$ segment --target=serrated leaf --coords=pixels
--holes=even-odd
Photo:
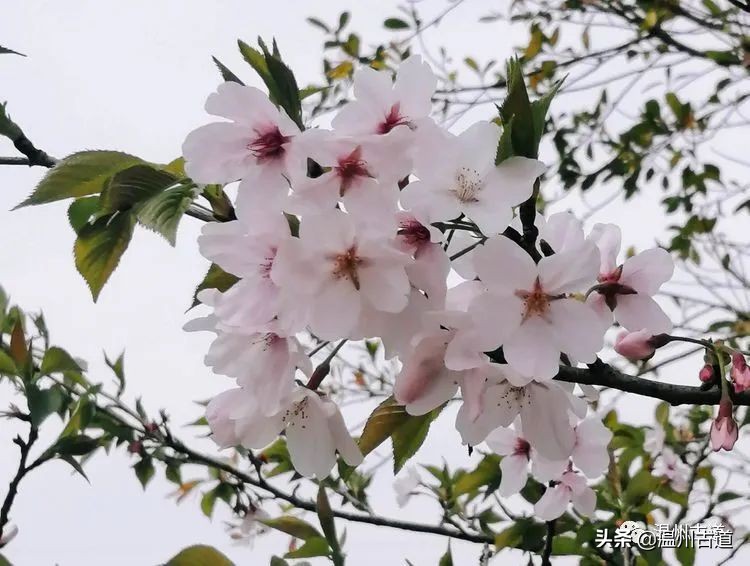
[[[265,51],[264,55],[269,72],[276,86],[277,96],[276,102],[283,108],[291,119],[298,125],[300,129],[305,129],[302,120],[301,103],[299,93],[299,88],[294,75],[290,68],[277,56],[269,54]]]
[[[133,466],[136,476],[144,489],[153,477],[155,473],[155,470],[151,456],[145,456]]]
[[[194,200],[194,190],[192,186],[179,186],[167,190],[153,197],[138,207],[136,214],[139,222],[144,226],[160,234],[173,246],[175,245],[178,225],[184,215]]]
[[[306,558],[324,556],[329,555],[331,551],[327,542],[326,539],[319,537],[314,537],[307,539],[301,547],[285,554],[285,558]]]
[[[121,257],[129,245],[135,223],[134,217],[129,213],[118,213],[113,216],[103,217],[81,229],[74,245],[75,264],[79,272],[84,278],[88,284],[95,302],[98,298],[102,288],[119,263]]]
[[[67,436],[59,439],[46,451],[50,454],[55,454],[61,456],[82,456],[88,454],[94,450],[99,446],[99,439],[90,437],[86,435],[77,435],[73,436]]]
[[[26,389],[27,403],[32,424],[37,427],[49,416],[62,408],[65,398],[61,390],[56,385],[47,389],[40,389],[35,385],[29,385]]]
[[[44,375],[49,375],[53,373],[69,371],[82,371],[82,369],[76,361],[66,351],[61,348],[53,346],[46,351],[43,358],[40,371]]]
[[[391,436],[393,449],[394,461],[393,467],[394,475],[398,473],[406,462],[415,454],[422,445],[427,436],[431,424],[443,409],[445,404],[423,415],[417,416],[409,416],[401,425],[394,430]]]
[[[60,455],[59,459],[67,463],[80,475],[89,483],[91,482],[82,467],[80,463],[73,457],[69,455]]]
[[[106,353],[104,355],[105,363],[113,372],[118,381],[118,387],[117,396],[119,397],[124,390],[126,382],[125,380],[124,365],[124,352],[122,352],[114,362],[109,359]]]
[[[317,537],[323,539],[322,534],[314,527],[308,523],[294,516],[283,516],[276,518],[259,520],[264,524],[269,527],[286,533],[297,538],[304,540]]]
[[[204,545],[196,545],[184,549],[167,562],[165,566],[234,566],[234,564],[223,554],[214,548]]]
[[[495,483],[499,478],[501,474],[499,465],[500,463],[500,458],[494,454],[490,454],[485,457],[474,470],[461,476],[455,483],[453,487],[453,494],[455,498],[465,494],[471,493],[483,486]]]
[[[112,213],[120,211],[127,211],[161,193],[177,182],[177,178],[169,172],[147,165],[142,164],[129,167],[113,175],[105,184],[100,196],[100,208],[105,213]]]
[[[228,68],[215,57],[212,57],[213,62],[219,70],[222,77],[224,81],[237,83],[241,85],[245,84]]]
[[[67,214],[69,222],[74,231],[78,234],[82,228],[90,222],[92,218],[99,210],[99,195],[88,197],[84,197],[74,200],[69,206]]]
[[[239,279],[238,277],[225,271],[216,264],[212,264],[209,269],[206,275],[196,289],[193,297],[193,301],[190,308],[197,306],[200,302],[198,299],[199,292],[206,289],[216,289],[222,293],[234,285]]]
[[[394,397],[387,397],[372,413],[368,418],[362,433],[358,441],[358,445],[364,457],[392,435],[394,430],[403,424],[409,416],[404,407],[396,404]]]
[[[126,153],[115,151],[84,151],[70,155],[62,160],[44,176],[30,196],[15,208],[52,202],[69,198],[74,198],[99,193],[103,188],[105,181],[114,174],[133,165],[145,163],[142,159]]]

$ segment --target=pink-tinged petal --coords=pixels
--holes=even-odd
[[[409,301],[405,309],[397,313],[388,313],[376,310],[368,304],[364,304],[360,319],[359,329],[363,336],[378,336],[383,344],[385,352],[385,358],[389,359],[399,355],[405,355],[411,347],[411,341],[423,328],[422,319],[430,304],[427,298],[419,292],[412,289],[409,296]]]
[[[571,498],[571,492],[564,484],[559,484],[554,487],[547,487],[545,492],[542,496],[536,503],[534,507],[534,513],[537,518],[543,521],[549,521],[560,517],[566,510]]]
[[[330,401],[324,401],[328,414],[328,425],[336,448],[344,461],[351,466],[358,466],[363,460],[363,456],[357,444],[350,435],[340,411],[336,405]]]
[[[595,224],[590,233],[589,239],[595,243],[600,251],[601,260],[600,265],[600,273],[607,275],[613,272],[617,266],[617,258],[621,245],[621,231],[619,227],[613,224]]]
[[[415,209],[420,210],[424,210],[434,222],[451,220],[457,218],[461,213],[459,202],[452,193],[451,193],[444,187],[431,184],[425,181],[415,181],[405,187],[400,196],[402,206],[408,210]]]
[[[448,335],[442,331],[437,334],[422,336],[416,344],[410,355],[405,360],[401,371],[396,378],[394,389],[394,396],[400,404],[406,405],[415,401],[424,395],[431,386],[438,375],[445,370],[443,361]]]
[[[584,420],[577,427],[577,434],[583,441],[587,445],[594,445],[606,447],[611,440],[613,436],[612,432],[597,418],[592,417]]]
[[[596,506],[596,495],[593,489],[587,487],[584,490],[577,494],[572,494],[572,502],[576,511],[582,515],[588,517],[592,517],[594,514]]]
[[[499,427],[508,427],[518,415],[522,404],[525,400],[523,390],[512,386],[507,382],[488,386],[482,398],[482,406],[479,416],[472,420],[471,416],[473,412],[470,406],[462,405],[457,414],[456,427],[461,435],[463,443],[475,446],[485,440],[491,431]]]
[[[375,309],[395,313],[402,311],[407,306],[410,289],[409,280],[403,266],[399,265],[392,266],[379,263],[359,269],[360,292]]]
[[[459,152],[459,162],[463,168],[471,169],[480,175],[494,166],[497,149],[501,133],[500,127],[489,121],[480,121],[475,123],[457,137]]]
[[[617,306],[614,313],[617,320],[622,326],[631,331],[647,330],[652,335],[669,332],[672,328],[672,322],[653,298],[646,295],[636,294],[634,295],[618,295],[617,300]]]
[[[503,350],[507,363],[517,372],[526,376],[532,376],[540,380],[550,380],[559,372],[560,351],[556,344],[555,336],[550,325],[538,316],[532,316],[523,323],[514,334],[504,341]]]
[[[277,315],[279,307],[279,289],[269,278],[248,278],[241,279],[223,294],[216,304],[215,312],[223,324],[242,328],[247,331],[259,331],[267,326],[272,319]]]
[[[641,252],[623,263],[622,275],[619,282],[634,289],[640,294],[653,295],[657,293],[662,284],[669,280],[672,276],[674,271],[674,262],[669,252],[661,248],[654,248]]]
[[[239,441],[235,431],[235,423],[231,418],[231,414],[234,410],[242,401],[241,397],[243,393],[242,389],[236,388],[221,393],[212,399],[207,406],[206,411],[206,419],[211,429],[211,437],[220,447],[225,448],[237,445]]]
[[[253,449],[259,449],[265,447],[276,439],[283,427],[282,416],[282,412],[269,416],[263,416],[256,405],[250,404],[251,405],[243,407],[242,414],[235,414],[234,417],[236,421],[236,431],[242,446]]]
[[[323,339],[332,340],[348,337],[349,333],[356,327],[361,312],[361,296],[352,283],[347,279],[331,280],[315,297],[311,307],[309,324],[314,334]]]
[[[365,103],[375,106],[387,111],[392,103],[392,83],[389,74],[380,72],[366,66],[359,69],[354,76],[354,95],[358,102]]]
[[[528,458],[524,455],[510,455],[504,457],[499,465],[502,472],[501,482],[498,489],[501,496],[505,497],[516,494],[525,486],[528,476]]]
[[[242,177],[255,165],[256,159],[247,148],[251,134],[236,124],[219,122],[208,124],[190,132],[183,143],[182,152],[185,159],[185,170],[188,176],[198,183],[227,183],[235,181]]]
[[[478,227],[485,236],[493,236],[501,233],[507,228],[512,218],[512,210],[511,206],[502,200],[495,198],[496,195],[488,191],[483,191],[480,195],[480,199],[476,202],[471,202],[463,203],[462,208],[463,213],[471,219]]]
[[[316,393],[310,392],[287,412],[287,422],[286,429],[287,443],[292,463],[298,473],[305,477],[316,477],[320,479],[327,477],[335,463],[335,446],[329,427],[327,415],[321,406],[322,402],[318,399]]]
[[[490,351],[497,348],[519,331],[522,319],[522,302],[518,297],[498,295],[491,292],[485,292],[474,299],[468,309],[474,328],[475,340],[480,351]],[[502,316],[497,315],[502,312]]]
[[[324,255],[328,253],[336,254],[345,252],[353,245],[355,238],[355,231],[353,223],[350,217],[340,211],[332,211],[327,213],[305,217],[300,224],[299,238],[308,245],[313,246]]]
[[[330,266],[317,258],[311,258],[302,241],[298,238],[293,238],[279,245],[270,273],[271,280],[282,289],[282,294],[305,295],[305,300],[309,302],[309,295],[315,294],[327,282],[330,272]]]
[[[339,201],[340,180],[334,172],[328,172],[316,178],[306,178],[294,184],[294,192],[288,207],[289,212],[302,215],[322,213],[334,209]]]
[[[579,292],[585,290],[597,281],[599,262],[599,254],[597,248],[592,244],[587,242],[574,249],[554,254],[541,260],[538,265],[540,280],[545,292],[552,295],[557,294]]]
[[[422,396],[409,403],[405,407],[407,412],[411,415],[417,416],[425,414],[442,405],[452,399],[456,394],[458,390],[458,381],[455,373],[445,370],[443,373],[432,376],[429,384]]]
[[[373,135],[377,134],[377,128],[379,123],[382,118],[384,110],[377,106],[367,103],[355,100],[344,105],[333,119],[331,124],[335,131],[340,134],[361,136],[362,135]]]
[[[490,170],[485,179],[485,186],[483,190],[501,193],[496,197],[511,206],[516,206],[532,196],[534,181],[545,172],[546,166],[540,161],[523,157],[512,157],[505,160],[498,166]]]
[[[604,296],[598,293],[592,293],[586,300],[586,305],[590,307],[596,316],[601,331],[604,332],[611,327],[614,321],[614,315],[607,305]]]
[[[510,455],[514,452],[518,435],[515,430],[501,427],[491,432],[486,439],[487,444],[493,452],[504,457]]]
[[[209,95],[205,105],[206,111],[210,114],[226,118],[244,125],[252,134],[252,127],[266,123],[274,123],[278,122],[279,111],[271,102],[266,94],[254,87],[244,86],[237,83],[228,81],[219,85],[216,92]]]
[[[406,267],[406,272],[412,285],[425,292],[433,305],[438,308],[444,304],[447,292],[447,278],[451,267],[451,263],[447,255],[439,244],[429,244],[422,247],[417,254],[414,262]]]
[[[361,224],[370,224],[385,232],[387,226],[389,231],[395,231],[395,221],[394,214],[397,210],[398,190],[396,184],[381,184],[370,177],[360,180],[345,191],[343,202],[347,212],[351,214],[354,220]]]
[[[571,355],[579,361],[589,363],[593,362],[596,354],[603,346],[604,333],[599,324],[599,320],[593,310],[585,304],[574,299],[562,299],[550,302],[548,317],[551,323],[556,342],[561,351]]]
[[[584,243],[584,236],[582,224],[571,212],[562,212],[551,215],[539,230],[539,239],[547,242],[556,253],[562,252],[575,249]]]
[[[482,409],[483,398],[485,391],[485,387],[487,368],[478,368],[474,370],[464,372],[460,381],[460,387],[463,403],[470,419],[474,420],[479,417]]]
[[[447,253],[451,258],[460,252],[465,252],[451,261],[451,266],[463,279],[471,281],[476,278],[476,273],[474,269],[474,260],[473,255],[478,247],[484,244],[480,238],[469,232],[462,230],[456,231],[448,244]]]
[[[290,189],[288,182],[282,175],[279,167],[269,165],[268,167],[256,168],[246,175],[239,185],[235,206],[239,214],[245,216],[268,215],[275,215],[287,208],[289,199]]]
[[[395,97],[399,100],[401,113],[412,120],[428,116],[432,107],[432,97],[437,84],[437,79],[428,64],[422,61],[420,55],[412,55],[400,64],[396,80],[393,88]]]
[[[578,445],[574,450],[572,457],[573,462],[587,478],[595,478],[606,472],[609,462],[609,455],[605,447],[593,446],[588,446]]]
[[[562,475],[565,471],[568,465],[568,460],[552,460],[547,458],[536,452],[532,455],[532,474],[539,482],[546,483],[553,480],[559,480]]]
[[[528,290],[532,288],[537,275],[536,265],[529,255],[516,244],[503,236],[496,236],[488,239],[483,246],[479,246],[473,255],[475,271],[485,286],[495,292],[505,294],[514,295],[517,290]]]
[[[566,460],[572,452],[576,439],[575,432],[570,424],[568,416],[568,405],[565,392],[553,383],[548,385],[536,384],[530,384],[529,402],[521,407],[521,420],[525,437],[533,447],[544,457],[555,460]]]

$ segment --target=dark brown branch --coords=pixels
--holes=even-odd
[[[550,556],[551,556],[555,532],[556,519],[547,522],[547,533],[546,537],[545,544],[541,558],[542,562],[542,566],[551,566]]]
[[[29,453],[32,446],[36,441],[38,437],[38,429],[32,424],[27,441],[23,441],[19,436],[12,441],[20,447],[20,455],[18,467],[15,475],[11,481],[6,496],[0,509],[0,539],[7,522],[8,524],[10,510],[17,495],[20,483],[25,476],[32,468],[26,465]]]

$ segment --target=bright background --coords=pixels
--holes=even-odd
[[[276,37],[285,58],[302,85],[320,81],[322,34],[304,21],[308,15],[333,23],[342,10],[352,10],[351,29],[361,34],[363,44],[375,44],[394,36],[382,28],[384,18],[397,15],[396,1],[363,2],[140,0],[125,2],[29,0],[2,6],[0,44],[27,54],[27,59],[8,55],[0,57],[0,99],[9,101],[8,110],[36,145],[57,158],[83,149],[111,149],[130,152],[153,161],[167,162],[178,156],[186,133],[209,120],[202,105],[220,79],[210,57],[214,54],[249,83],[262,86],[237,53],[235,40]],[[43,310],[55,344],[89,361],[93,381],[111,379],[102,359],[102,349],[113,357],[126,349],[127,400],[140,395],[149,413],[166,407],[175,427],[199,417],[201,408],[194,404],[228,387],[230,382],[205,370],[202,361],[210,336],[182,332],[193,288],[208,267],[195,246],[201,222],[185,218],[174,250],[156,235],[139,228],[122,262],[95,305],[73,264],[73,232],[66,221],[66,202],[9,212],[44,174],[43,168],[1,167],[0,172],[0,282],[18,305],[28,310]],[[91,486],[62,463],[49,464],[23,481],[11,518],[21,531],[4,553],[15,565],[126,566],[162,563],[184,546],[199,543],[217,546],[238,564],[267,564],[271,553],[283,554],[286,536],[263,536],[253,548],[233,546],[219,512],[211,522],[200,513],[197,497],[177,505],[166,496],[174,489],[159,471],[145,493],[129,468],[133,461],[122,450],[112,455],[97,454],[87,465]],[[521,29],[512,34],[506,24],[478,25],[477,18],[489,11],[491,3],[467,0],[426,37],[445,45],[457,58],[469,54],[481,61],[492,58],[504,61],[526,37]],[[436,564],[446,542],[433,536],[349,524],[346,548],[353,566],[403,564],[406,557],[417,566]],[[628,206],[612,205],[598,213],[595,220],[622,224],[625,244],[645,248],[664,234],[658,190],[648,191]],[[418,457],[418,461],[466,466],[470,462],[446,410]],[[390,466],[385,466],[376,480],[371,499],[375,509],[389,516],[428,522],[439,518],[436,506],[419,497],[403,511],[394,504]],[[0,485],[5,485],[17,463],[17,450],[10,440],[17,430],[4,423],[0,435]],[[651,420],[654,402],[635,398],[624,403],[627,419],[641,424]],[[481,547],[453,541],[458,564],[477,563]],[[697,365],[682,363],[669,374],[674,381],[693,382]],[[444,0],[424,0],[418,4],[426,19],[446,7]],[[367,406],[349,410],[347,420],[352,426],[367,415]],[[9,141],[0,138],[0,155],[17,155]],[[553,210],[580,207],[575,197],[556,204]],[[212,451],[212,444],[204,440],[196,444]],[[180,435],[188,440],[193,431],[184,428]],[[491,107],[474,115],[489,118]],[[379,461],[373,454],[367,464]]]

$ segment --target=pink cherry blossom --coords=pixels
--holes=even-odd
[[[724,397],[720,402],[717,416],[711,424],[710,433],[710,440],[712,449],[717,452],[723,449],[727,451],[731,451],[738,438],[738,427],[733,415],[733,405],[730,399]]]
[[[399,134],[414,129],[427,120],[432,107],[431,99],[437,84],[437,79],[427,63],[423,63],[419,55],[412,55],[400,64],[395,83],[392,83],[389,74],[385,72],[379,72],[369,67],[362,67],[354,76],[354,100],[343,107],[332,121],[333,128],[340,134],[357,136],[370,135],[388,136],[393,133]]]
[[[652,342],[652,336],[650,332],[646,330],[641,330],[634,332],[623,331],[617,336],[614,348],[617,353],[632,361],[646,360],[653,356],[655,352],[655,348]]]
[[[257,89],[232,82],[226,82],[218,86],[217,92],[210,95],[206,103],[206,112],[231,120],[227,122],[218,122],[199,127],[188,135],[183,145],[186,173],[197,183],[225,183],[235,181],[251,175],[258,179],[273,180],[289,173],[291,168],[304,165],[298,161],[294,164],[290,145],[300,130],[284,111],[276,108],[264,93]]]
[[[603,332],[593,311],[583,303],[566,295],[584,289],[594,280],[599,259],[596,248],[591,244],[543,258],[537,265],[525,251],[505,237],[492,237],[474,253],[475,270],[488,291],[471,303],[470,311],[481,334],[494,337],[496,347],[502,344],[505,358],[510,366],[521,374],[539,379],[550,379],[558,373],[560,354],[565,353],[582,362],[594,362],[596,352],[603,346]]]
[[[240,327],[246,331],[263,330],[280,312],[279,289],[269,276],[278,248],[291,238],[288,222],[282,214],[250,217],[240,214],[239,220],[223,223],[213,222],[205,224],[198,242],[201,254],[224,270],[241,278],[237,283],[216,299],[215,311],[217,316],[225,325]]]
[[[267,416],[259,408],[255,398],[243,389],[235,389],[224,392],[209,403],[206,415],[215,440],[223,447],[239,444],[247,448],[261,449],[271,442],[284,430],[291,459],[296,470],[303,476],[324,479],[335,464],[337,451],[348,465],[357,466],[362,460],[362,454],[348,432],[342,416],[336,404],[303,387],[298,387],[285,398],[283,406],[278,412]]]
[[[739,393],[749,388],[750,388],[750,368],[747,364],[744,355],[739,352],[734,352],[732,355],[732,365],[730,373],[731,380],[732,380],[735,392]]]
[[[406,209],[419,208],[426,210],[433,221],[448,221],[464,214],[474,221],[485,235],[497,234],[505,229],[512,219],[512,208],[531,197],[534,180],[544,172],[545,166],[539,161],[515,156],[495,166],[495,157],[500,134],[499,126],[489,122],[478,122],[458,136],[443,136],[441,144],[436,144],[432,151],[423,153],[416,158],[415,171],[420,180],[411,183],[402,191],[401,202]]]
[[[613,311],[616,319],[622,326],[631,331],[646,329],[654,335],[669,332],[672,327],[671,321],[652,297],[657,293],[662,284],[670,279],[674,270],[674,263],[669,253],[665,249],[657,248],[644,251],[628,259],[621,265],[617,265],[617,257],[620,248],[621,236],[619,227],[611,224],[596,224],[588,237],[597,244],[601,253],[601,262],[598,279],[597,294],[591,302],[603,318],[607,310]]]
[[[589,517],[593,516],[596,503],[596,496],[594,491],[587,486],[585,478],[572,471],[567,471],[562,476],[559,483],[552,487],[548,487],[543,495],[536,503],[534,509],[536,517],[543,521],[549,521],[557,518],[564,514],[568,505],[572,501],[575,510],[582,515]]]
[[[314,333],[324,339],[348,337],[356,328],[364,304],[381,311],[396,313],[404,309],[408,302],[410,287],[405,268],[412,260],[405,254],[396,249],[390,239],[365,231],[359,231],[350,216],[338,210],[305,218],[301,222],[299,238],[286,242],[278,251],[271,273],[272,280],[281,288],[287,304],[306,305],[309,310],[309,326]]]
[[[612,432],[604,426],[599,418],[588,418],[579,423],[575,428],[576,440],[571,456],[572,463],[588,478],[596,478],[606,471],[609,464],[609,454],[607,448],[612,436]]]
[[[525,439],[545,458],[558,461],[567,460],[575,447],[576,437],[574,430],[570,423],[569,413],[572,408],[568,393],[555,382],[542,383],[526,380],[506,365],[492,364],[493,368],[500,372],[500,376],[491,374],[486,377],[484,386],[479,395],[479,411],[473,410],[472,406],[465,404],[459,409],[456,422],[456,427],[460,433],[465,444],[476,445],[482,442],[490,432],[500,427],[507,427],[519,416]]]
[[[671,486],[675,491],[682,492],[686,492],[688,488],[688,481],[690,476],[691,470],[690,466],[685,463],[676,455],[672,449],[668,447],[664,447],[659,456],[654,462],[653,475],[666,477],[669,481]]]
[[[497,454],[503,456],[500,465],[502,475],[500,484],[498,488],[499,494],[506,497],[519,492],[525,486],[528,476],[528,468],[531,458],[531,446],[529,442],[514,430],[507,428],[498,428],[489,435],[486,440],[487,445]]]

